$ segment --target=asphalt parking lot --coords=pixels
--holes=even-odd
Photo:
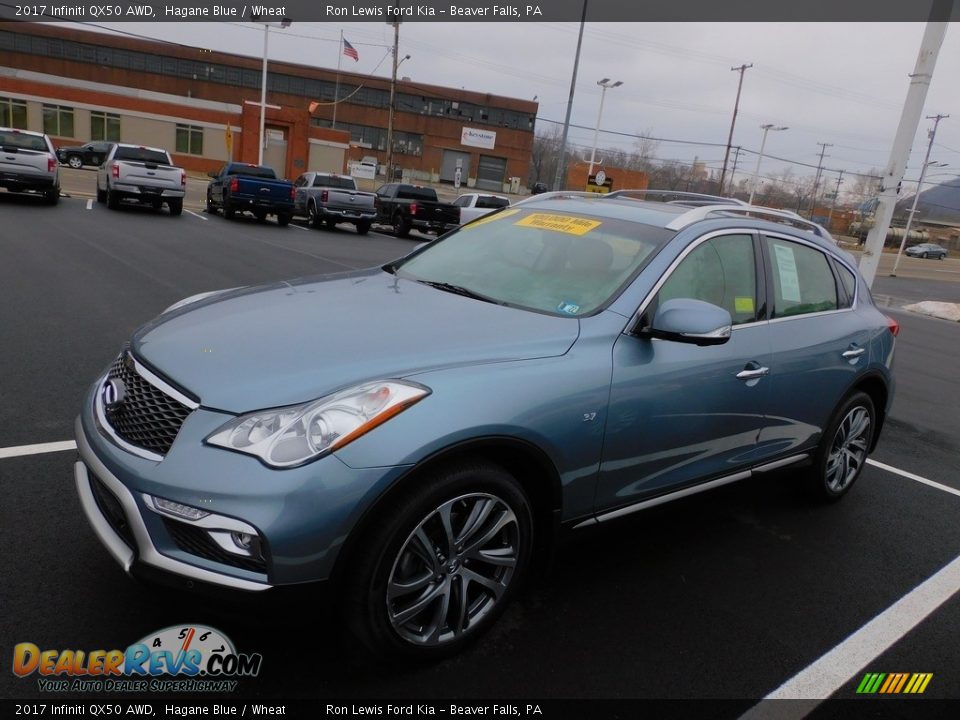
[[[241,648],[264,655],[261,676],[243,681],[235,696],[263,699],[317,698],[705,698],[758,699],[770,696],[854,698],[864,672],[934,673],[922,699],[960,698],[960,600],[954,594],[960,585],[960,379],[955,367],[960,325],[889,309],[902,326],[897,348],[895,405],[871,464],[844,502],[826,507],[811,503],[803,492],[799,470],[766,475],[567,536],[553,563],[483,640],[456,659],[421,667],[365,669],[344,661],[330,614],[308,600],[266,612],[142,585],[128,578],[101,547],[81,514],[73,480],[74,451],[23,447],[71,440],[82,394],[137,326],[185,296],[204,291],[369,266],[407,254],[422,238],[398,239],[374,232],[362,238],[346,227],[330,232],[187,212],[178,218],[133,207],[114,212],[83,197],[64,198],[53,209],[31,199],[0,194],[0,516],[5,548],[0,564],[0,656],[8,663],[14,643],[28,641],[47,648],[120,648],[162,627],[198,622],[222,629]],[[939,294],[955,293],[953,275],[928,281],[919,260],[900,265],[920,270],[880,284],[886,297],[922,293],[925,283],[942,283]],[[49,698],[34,679],[17,677],[0,668],[0,699]]]

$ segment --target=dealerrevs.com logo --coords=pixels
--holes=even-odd
[[[263,658],[259,653],[238,653],[229,637],[216,629],[200,625],[170,626],[151,634],[121,650],[42,650],[35,644],[27,641],[14,646],[13,673],[23,679],[37,674],[38,690],[50,692],[229,692],[235,690],[240,678],[258,676]]]

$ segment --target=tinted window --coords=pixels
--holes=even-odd
[[[798,243],[772,238],[765,238],[770,260],[772,275],[772,318],[783,317],[838,309],[838,302],[836,282],[825,255],[814,248]]]
[[[355,183],[352,179],[336,176],[329,176],[317,175],[314,180],[313,187],[324,187],[353,190],[356,189]]]
[[[397,196],[398,199],[406,199],[430,201],[436,201],[437,197],[436,192],[431,188],[426,188],[411,186],[401,186],[398,191]]]
[[[458,207],[466,207],[469,205],[470,199],[468,196],[461,196],[456,199],[453,204]]]
[[[229,168],[229,175],[236,175],[269,179],[277,179],[273,169],[265,166],[245,165],[234,165]]]
[[[490,196],[482,196],[477,199],[476,208],[500,208],[509,205],[509,200],[505,198],[494,197]]]
[[[24,134],[20,133],[0,132],[0,146],[4,147],[39,151],[43,152],[48,150],[45,140],[42,136]]]
[[[662,286],[652,307],[653,313],[660,302],[676,298],[689,298],[705,301],[726,309],[730,314],[734,324],[751,322],[757,319],[756,270],[753,241],[751,235],[727,235],[713,238],[700,244],[685,257]]]
[[[165,165],[169,165],[169,160],[165,152],[151,149],[135,147],[121,147],[117,148],[114,158],[116,160],[121,160],[147,162]]]

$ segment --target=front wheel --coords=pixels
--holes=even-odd
[[[529,502],[515,478],[502,467],[483,462],[469,462],[436,471],[391,504],[390,511],[368,527],[343,571],[346,585],[343,603],[346,631],[372,656],[427,660],[455,653],[484,633],[500,615],[519,586],[529,566],[533,544],[533,524]]]
[[[858,391],[846,399],[837,409],[821,440],[814,464],[812,481],[814,489],[820,498],[830,501],[838,500],[850,489],[861,473],[872,445],[876,424],[874,403],[868,394]]]
[[[926,252],[923,252],[921,256],[923,259],[927,259],[929,256],[930,255]]]

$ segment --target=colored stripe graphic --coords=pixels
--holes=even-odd
[[[863,677],[856,690],[856,694],[922,694],[932,679],[933,673],[867,673]]]

